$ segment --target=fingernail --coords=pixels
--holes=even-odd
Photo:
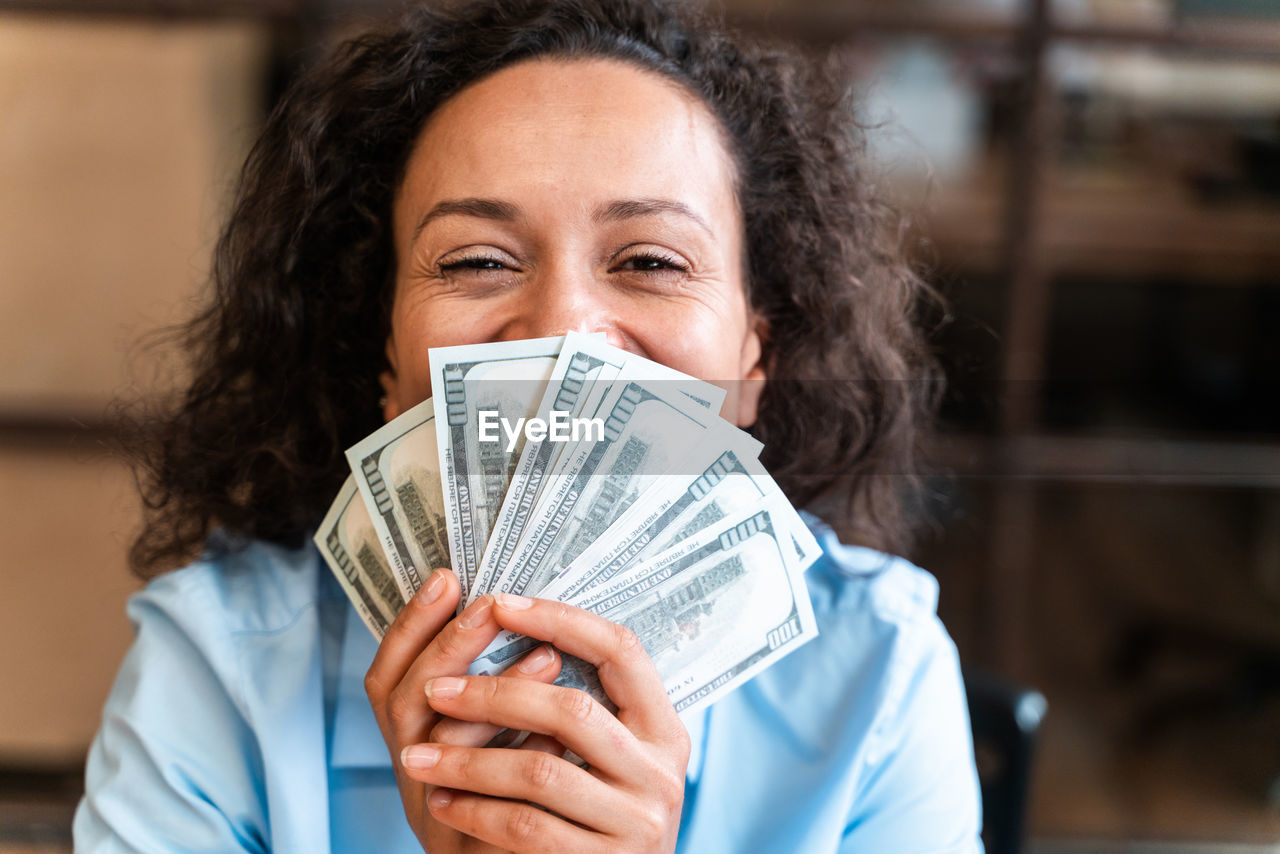
[[[531,599],[521,596],[504,593],[499,593],[496,597],[500,605],[504,608],[510,610],[522,610],[530,608],[533,603]]]
[[[406,746],[402,751],[401,760],[403,766],[410,769],[426,769],[435,766],[440,759],[441,751],[434,746],[423,744]]]
[[[452,791],[438,788],[429,795],[428,802],[428,807],[436,809],[442,809],[448,806],[452,800]]]
[[[437,569],[429,578],[418,594],[422,604],[429,604],[437,600],[444,591],[446,584],[446,570],[441,569]]]
[[[443,699],[453,698],[459,695],[465,687],[466,683],[463,679],[451,677],[440,677],[427,682],[425,686],[426,695],[430,698]]]
[[[551,663],[553,655],[549,647],[544,645],[527,656],[517,665],[517,669],[522,672],[531,674],[541,671]]]
[[[458,619],[459,626],[465,629],[475,628],[483,624],[488,620],[493,600],[491,596],[485,595],[471,604]]]

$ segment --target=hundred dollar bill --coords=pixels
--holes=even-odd
[[[407,602],[420,587],[423,580],[433,569],[450,564],[442,485],[440,476],[433,400],[429,398],[405,412],[348,450],[347,457],[358,487],[370,512],[373,524],[392,566],[401,593]]]
[[[723,467],[735,465],[739,456],[754,460],[762,444],[722,419],[712,418],[700,438],[692,436],[692,446],[665,446],[646,451],[633,437],[612,462],[606,454],[601,466],[589,474],[589,464],[578,467],[572,462],[566,465],[567,473],[556,480],[571,493],[581,490],[573,511],[567,515],[549,549],[541,577],[535,577],[522,594],[559,599],[601,580],[592,574],[593,568],[610,576],[642,557],[634,540],[626,540],[623,528],[614,528],[625,518],[634,521],[637,513],[664,527],[674,522],[674,515],[654,512],[673,501],[673,483],[683,485],[686,493],[695,479],[708,486],[730,472]],[[648,539],[644,557],[656,553],[684,536],[705,528],[727,515],[727,504],[744,508],[763,493],[754,489],[749,496],[740,496],[725,487],[717,493],[721,501],[688,518],[679,531],[673,531],[660,542],[654,542],[656,529]],[[615,552],[613,566],[594,566],[594,558],[604,552]],[[550,501],[538,513],[556,514]],[[730,446],[738,451],[724,458]],[[569,478],[578,481],[577,490]]]
[[[685,712],[706,706],[818,635],[817,628],[803,575],[804,563],[797,562],[790,540],[792,524],[777,524],[796,513],[783,498],[776,497],[763,508],[740,513],[658,555],[636,569],[593,591],[593,595],[570,602],[630,628],[651,656],[676,711]],[[501,672],[538,643],[508,631],[496,638],[471,667],[471,673],[493,675]],[[589,681],[580,671],[586,664],[577,663],[573,681]]]
[[[348,477],[314,536],[317,547],[369,630],[380,641],[403,605],[404,601],[388,566],[366,506],[362,500],[353,477]]]
[[[546,488],[510,561],[490,589],[534,596],[567,567],[571,560],[599,537],[651,482],[687,454],[689,441],[695,442],[718,424],[726,424],[716,414],[655,381],[628,381],[629,367],[624,367],[601,412],[607,412],[600,440],[585,442],[561,457],[562,469]]]
[[[689,475],[666,476],[662,486],[647,493],[553,582],[537,595],[564,601],[576,601],[603,583],[728,517],[786,501],[784,494],[749,450],[728,450],[682,490],[681,485],[689,482]],[[786,534],[792,560],[799,566],[807,566],[821,556],[821,548],[803,518],[787,503],[788,512],[775,514],[774,520]]]
[[[595,381],[581,408],[580,415],[605,417],[601,411],[609,402],[608,395],[612,391],[621,371],[626,370],[625,379],[639,381],[650,380],[661,383],[666,391],[680,394],[702,407],[714,413],[720,411],[727,393],[725,389],[607,344],[602,337],[594,333],[590,336],[570,332],[565,341],[597,340],[599,344],[596,356],[615,362],[617,366],[611,371],[603,371]],[[549,472],[559,471],[561,455],[572,449],[571,443],[557,443],[557,450],[552,454]]]
[[[566,600],[616,576],[619,572],[711,526],[738,511],[759,504],[764,499],[781,491],[757,459],[762,443],[744,432],[734,429],[727,435],[719,431],[703,441],[715,452],[711,463],[660,476],[657,484],[640,497],[566,567],[562,573],[537,594],[544,598]]]
[[[548,424],[557,412],[570,417],[592,416],[630,354],[607,345],[602,338],[570,332],[567,336],[534,417]],[[468,602],[491,590],[493,582],[510,560],[541,493],[547,475],[567,443],[545,440],[525,442],[468,596]]]
[[[623,389],[628,382],[642,383],[683,410],[690,402],[713,414],[719,412],[726,395],[724,389],[633,354],[602,344],[601,353],[615,352],[620,366],[616,375],[606,386],[598,401],[588,402],[588,410],[593,411],[602,429],[618,401]],[[554,453],[537,501],[529,515],[531,520],[551,511],[545,503],[553,492],[546,491],[550,482],[562,482],[575,474],[582,461],[602,434],[596,433],[577,443],[559,443],[560,450]],[[730,430],[737,429],[719,419],[712,419],[712,423]],[[643,474],[647,479],[653,473],[647,469]],[[681,449],[673,449],[672,453],[679,457]],[[681,443],[681,448],[687,447],[687,443]]]
[[[532,486],[535,506],[537,497],[545,486],[545,480],[530,474],[542,470],[551,474],[559,469],[561,458],[567,448],[573,448],[573,442],[543,441],[525,443],[529,467],[524,469],[526,453],[522,453],[522,457],[513,476],[511,491],[520,488],[525,494]],[[601,365],[598,370],[590,370],[583,376],[584,388],[574,403],[574,409],[567,412],[569,416],[590,421],[603,417],[599,411],[621,368],[620,364],[609,363]],[[549,455],[543,456],[529,446],[546,444],[552,446]],[[519,527],[509,545],[513,546],[523,529]],[[550,411],[555,413],[556,400],[543,402],[552,407]],[[589,356],[578,351],[579,362]],[[565,401],[561,394],[556,394],[562,405]],[[549,382],[548,395],[553,388]]]
[[[556,337],[431,349],[429,353],[438,445],[439,470],[444,476],[444,509],[452,564],[466,594],[472,588],[481,557],[519,455],[520,444],[510,450],[504,441],[479,443],[480,412],[496,413],[495,417],[513,424],[533,416],[564,339]]]
[[[784,557],[789,568],[800,573],[821,556],[821,549],[801,515],[791,506],[783,493],[778,491],[769,493],[757,502],[738,510],[717,525],[712,526],[707,530],[719,530],[722,525],[729,525],[733,519],[741,520],[765,510],[769,510],[778,541],[783,547]],[[609,581],[586,588],[562,600],[580,607],[594,608],[604,590],[629,584],[653,562],[682,548],[687,541],[704,535],[705,531],[689,538],[684,538],[639,562],[633,561]]]
[[[629,379],[659,381],[667,392],[681,395],[713,413],[719,411],[725,396],[725,390],[607,344],[600,336],[569,332],[536,417],[545,422],[558,412],[579,420],[597,420],[602,430],[624,371]],[[471,599],[493,589],[497,579],[507,571],[530,521],[547,512],[544,502],[549,481],[562,479],[564,460],[571,458],[575,443],[554,441],[550,438],[526,443],[471,592]],[[602,432],[583,438],[584,445],[592,443]]]
[[[633,630],[653,660],[677,712],[684,712],[711,703],[816,636],[817,628],[803,575],[804,564],[797,563],[791,540],[793,525],[781,517],[797,516],[785,499],[777,498],[769,507],[726,520],[720,525],[687,540],[595,590],[592,595],[576,603]]]
[[[727,394],[725,389],[703,380],[698,379],[656,362],[640,357],[633,357],[627,364],[625,379],[655,384],[654,388],[660,388],[664,394],[677,394],[689,399],[703,409],[715,414],[719,414]]]

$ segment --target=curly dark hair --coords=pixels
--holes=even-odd
[[[298,545],[323,514],[347,473],[344,449],[381,425],[378,376],[385,369],[394,262],[390,229],[392,202],[413,144],[428,117],[451,95],[499,69],[533,57],[620,59],[679,82],[719,117],[736,162],[739,201],[744,217],[749,301],[769,323],[765,355],[769,373],[753,433],[766,444],[762,460],[798,507],[833,502],[856,540],[892,551],[906,545],[918,479],[912,474],[921,432],[929,423],[937,389],[936,373],[912,314],[926,288],[904,259],[893,213],[861,173],[863,134],[837,76],[787,50],[737,38],[704,11],[656,0],[485,0],[413,9],[384,30],[348,41],[293,83],[276,107],[245,165],[235,205],[216,248],[209,305],[179,332],[194,374],[182,396],[135,420],[132,443],[148,519],[129,556],[143,576],[189,559],[216,526],[237,537]]]

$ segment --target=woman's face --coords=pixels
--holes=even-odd
[[[388,420],[430,395],[427,348],[558,335],[570,330],[604,333],[611,344],[727,388],[723,416],[743,427],[753,423],[764,374],[760,358],[764,326],[747,304],[743,275],[743,225],[733,189],[734,172],[716,121],[701,102],[658,75],[609,60],[542,60],[511,66],[458,93],[432,114],[413,150],[392,211],[397,273],[387,354],[391,368],[382,376]]]

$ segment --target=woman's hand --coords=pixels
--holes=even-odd
[[[431,787],[404,772],[401,753],[406,746],[428,740],[456,747],[478,748],[489,742],[500,728],[490,723],[447,719],[429,707],[424,687],[432,678],[462,675],[500,630],[494,619],[492,596],[481,597],[453,620],[460,590],[456,577],[446,570],[437,570],[407,604],[384,637],[365,679],[365,687],[383,736],[389,748],[407,818],[423,846],[433,854],[496,850],[436,821],[426,807]],[[507,682],[527,681],[552,682],[560,671],[560,659],[551,648],[544,646],[533,651],[508,672]],[[531,740],[525,744],[531,749],[556,750],[558,746],[546,739]]]
[[[425,743],[409,746],[401,756],[405,776],[434,788],[426,802],[432,818],[469,836],[515,852],[669,852],[675,849],[690,743],[649,657],[631,630],[562,603],[498,594],[492,614],[499,626],[549,643],[596,666],[603,687],[619,708],[616,716],[580,690],[513,678],[436,676],[424,687],[432,709],[452,718],[548,735],[589,762],[590,771],[577,767],[554,752]],[[447,645],[462,650],[461,641],[452,640]]]

